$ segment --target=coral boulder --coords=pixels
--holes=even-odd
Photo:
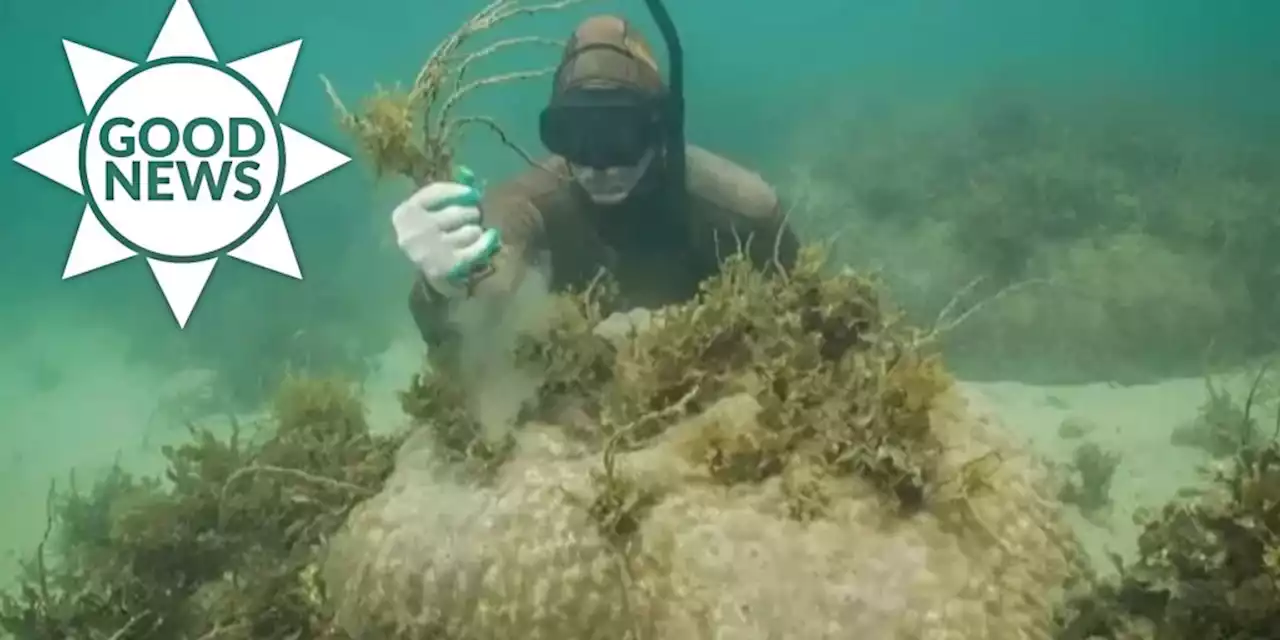
[[[405,406],[422,422],[382,492],[357,508],[331,546],[324,577],[341,626],[355,637],[604,639],[1052,638],[1054,607],[1078,571],[1074,545],[1040,464],[1016,447],[987,410],[961,392],[931,353],[934,334],[907,326],[881,301],[876,283],[852,273],[825,274],[819,254],[811,251],[790,274],[766,274],[732,258],[694,301],[655,312],[647,328],[618,338],[593,331],[609,308],[606,287],[564,298],[560,316],[517,348],[512,364],[541,376],[537,392],[507,431],[497,435],[470,419],[450,376],[426,375],[405,392]]]

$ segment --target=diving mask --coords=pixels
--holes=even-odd
[[[646,154],[661,144],[663,137],[660,103],[627,89],[592,89],[574,89],[559,97],[542,112],[540,120],[540,138],[548,150],[573,164],[598,169],[639,165]]]

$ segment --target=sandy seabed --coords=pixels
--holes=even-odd
[[[44,531],[46,495],[52,480],[65,487],[74,469],[78,485],[85,487],[117,461],[134,471],[157,472],[163,468],[159,445],[185,440],[185,430],[165,421],[166,402],[200,380],[197,371],[188,376],[164,376],[132,366],[104,337],[81,334],[74,344],[66,341],[12,345],[0,360],[6,365],[0,373],[0,500],[5,518],[0,527],[0,584],[7,584],[13,577],[17,559],[35,547]],[[1049,460],[1066,463],[1081,441],[1092,441],[1123,456],[1112,487],[1113,507],[1088,519],[1072,509],[1069,517],[1100,570],[1109,570],[1108,550],[1127,558],[1134,554],[1137,530],[1132,517],[1141,508],[1158,508],[1181,488],[1201,482],[1200,468],[1210,460],[1202,451],[1170,445],[1171,431],[1194,418],[1207,396],[1205,381],[1196,377],[1128,387],[1109,383],[1063,386],[1040,386],[1011,382],[962,382],[965,392],[1000,414],[1006,426]],[[365,385],[371,422],[378,429],[394,430],[405,424],[395,395],[418,365],[420,345],[407,337],[382,356],[378,370]],[[74,361],[82,364],[73,370],[31,374],[35,362],[15,350],[41,354],[41,363]],[[1061,436],[1059,427],[1067,420],[1086,427],[1087,434],[1074,439]]]

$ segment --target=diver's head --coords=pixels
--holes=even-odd
[[[616,204],[626,199],[649,176],[651,167],[662,160],[664,133],[663,113],[667,92],[649,46],[624,19],[613,16],[596,16],[583,21],[569,40],[555,78],[550,103],[541,115],[540,130],[543,143],[551,152],[565,158],[575,181],[596,204]]]

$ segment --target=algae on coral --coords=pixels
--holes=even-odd
[[[342,627],[359,638],[394,633],[445,638],[705,638],[990,637],[1015,633],[1050,639],[1054,598],[1077,573],[1075,550],[1041,468],[1002,434],[991,414],[969,404],[951,384],[924,332],[911,328],[882,299],[876,282],[850,272],[828,275],[820,252],[810,249],[788,275],[760,273],[733,255],[693,301],[656,311],[650,327],[630,337],[607,337],[593,330],[607,307],[595,291],[562,297],[561,315],[512,354],[513,365],[536,369],[544,381],[511,434],[513,445],[482,480],[456,472],[456,457],[426,447],[407,447],[384,491],[359,507],[334,541],[325,571]],[[444,414],[435,414],[420,428],[453,431]]]

